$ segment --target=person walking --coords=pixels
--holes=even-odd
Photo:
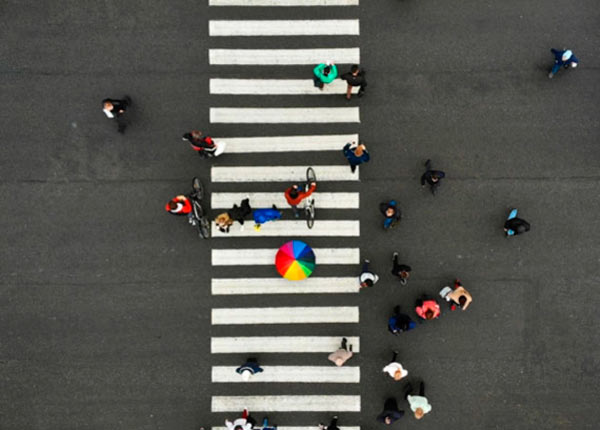
[[[364,144],[357,145],[356,142],[348,143],[343,147],[343,154],[347,159],[350,165],[351,170],[354,174],[357,166],[370,160],[370,155],[366,148]]]
[[[391,200],[389,201],[380,203],[379,207],[380,211],[385,217],[383,225],[385,229],[393,228],[401,219],[402,215],[400,210],[395,200]]]
[[[412,394],[413,392],[413,386],[409,383],[406,388],[405,393],[405,397],[408,402],[411,409],[414,413],[415,418],[421,420],[424,416],[424,415],[430,412],[432,408],[425,396],[424,383],[425,382],[421,381],[419,387],[419,394],[417,395]]]
[[[319,423],[319,430],[340,430],[338,426],[337,428],[338,416],[333,416],[328,426],[326,426],[322,423]]]
[[[406,285],[409,277],[410,277],[411,267],[405,264],[398,264],[398,253],[394,251],[392,260],[393,266],[391,272],[394,276],[398,277],[399,280],[402,285]]]
[[[436,300],[424,294],[421,298],[416,301],[415,311],[420,318],[424,320],[432,320],[438,318],[441,314],[441,309],[439,305]]]
[[[456,310],[458,306],[464,312],[468,307],[472,301],[472,297],[470,293],[463,287],[460,280],[456,279],[454,282],[454,290],[448,286],[444,287],[440,292],[440,296],[444,299],[449,303],[450,309],[452,311]]]
[[[188,142],[193,150],[202,158],[206,158],[213,154],[217,151],[217,147],[213,139],[209,136],[203,136],[202,131],[194,130],[190,132],[183,135],[182,140]]]
[[[295,184],[290,187],[286,190],[284,194],[287,202],[292,208],[295,217],[297,218],[301,215],[297,207],[303,200],[311,195],[316,189],[316,182],[310,183],[310,188],[306,191],[303,190],[304,186],[300,186]]]
[[[253,215],[255,225],[254,227],[256,231],[260,231],[262,224],[271,221],[275,221],[281,219],[283,213],[277,209],[276,205],[273,205],[272,208],[256,209],[254,210]]]
[[[416,327],[416,323],[407,315],[400,312],[400,306],[398,305],[394,307],[392,316],[388,320],[388,329],[391,333],[395,335],[399,335],[400,333],[414,329]]]
[[[313,70],[314,80],[314,85],[320,89],[323,90],[325,84],[329,84],[338,77],[338,70],[335,64],[330,61],[325,62],[327,63],[318,64]]]
[[[567,49],[562,50],[550,49],[555,58],[554,64],[551,70],[548,75],[551,80],[555,74],[563,67],[566,69],[571,68],[577,68],[579,61],[574,55],[572,51]]]
[[[505,236],[507,237],[522,234],[530,230],[530,224],[526,221],[522,219],[517,217],[518,212],[517,209],[512,209],[509,214],[505,222],[504,227]]]
[[[246,217],[247,217],[252,213],[252,209],[249,203],[249,198],[245,198],[247,199],[242,200],[239,206],[236,204],[229,210],[227,212],[230,218],[234,221],[239,222],[242,227],[241,229],[243,230],[244,221]]]
[[[230,229],[230,228],[233,224],[234,221],[227,212],[226,212],[219,214],[214,220],[217,227],[222,233],[229,233]]]
[[[366,72],[360,69],[357,64],[351,66],[350,72],[341,75],[341,79],[345,80],[347,82],[347,86],[346,99],[350,101],[352,94],[352,87],[360,86],[359,87],[358,97],[363,97],[367,83],[365,77]]]
[[[247,408],[244,408],[242,415],[242,417],[237,419],[233,421],[225,420],[225,425],[226,423],[227,430],[251,430],[254,426],[256,424],[255,420],[251,417]]]
[[[398,409],[397,401],[394,397],[390,397],[385,400],[383,411],[377,416],[377,421],[381,422],[387,425],[390,425],[400,419],[404,415],[404,411]]]
[[[390,363],[383,368],[383,372],[386,373],[396,381],[398,381],[407,376],[408,372],[403,368],[401,364],[397,362],[398,351],[393,351],[393,355]]]
[[[352,345],[347,345],[347,338],[343,337],[340,348],[332,353],[328,356],[328,360],[334,363],[336,366],[341,367],[348,360],[353,356]]]
[[[359,281],[360,289],[368,288],[373,286],[374,284],[378,282],[379,278],[375,273],[369,270],[370,260],[365,259],[363,263],[361,275],[360,273],[359,277]]]
[[[129,96],[125,95],[123,99],[113,99],[107,98],[102,101],[103,111],[108,118],[112,119],[116,119],[118,126],[118,132],[123,134],[128,124],[124,116],[127,110],[132,104],[131,98]]]
[[[251,357],[246,359],[246,362],[236,369],[236,372],[241,375],[244,381],[247,381],[255,374],[263,372],[263,369],[259,366],[256,358]]]
[[[431,166],[431,161],[429,158],[425,163],[426,171],[421,177],[421,185],[425,186],[426,183],[429,184],[430,188],[432,194],[435,195],[437,190],[441,183],[441,179],[445,177],[445,172],[437,170],[433,170]]]

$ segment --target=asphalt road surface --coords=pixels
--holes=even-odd
[[[279,427],[313,428],[337,412],[342,427],[381,428],[375,420],[387,396],[397,396],[406,414],[394,427],[428,429],[591,429],[597,427],[600,370],[599,295],[600,231],[600,9],[594,0],[513,1],[362,0],[360,6],[269,7],[208,6],[208,1],[41,2],[6,0],[0,4],[2,96],[1,159],[0,429],[196,429],[222,426],[225,418],[235,418],[243,404],[260,420],[265,412]],[[166,214],[164,204],[175,195],[187,192],[193,175],[201,178],[209,193],[278,193],[291,183],[288,179],[242,182],[250,167],[312,165],[325,177],[346,164],[340,152],[306,139],[309,149],[292,152],[254,152],[265,143],[247,145],[213,160],[201,160],[181,140],[182,133],[197,128],[217,137],[359,135],[372,157],[353,179],[319,181],[319,193],[350,193],[347,206],[317,201],[316,236],[310,237],[286,208],[283,218],[290,231],[274,230],[276,223],[255,233],[249,220],[243,230],[202,242],[184,220]],[[310,79],[313,64],[209,65],[209,50],[240,49],[334,49],[354,48],[368,73],[367,95],[347,101],[335,87],[322,94],[292,94],[294,85],[272,86],[260,94],[221,94],[209,90],[209,79]],[[271,264],[253,264],[254,248],[273,250],[291,238],[301,238],[317,249],[344,249],[349,255],[342,263],[317,265],[315,291],[298,294],[247,291],[251,278],[277,279]],[[395,338],[386,331],[386,320],[396,303],[409,313],[419,294],[434,294],[458,276],[475,298],[467,312],[444,312],[441,318]],[[209,36],[210,20],[309,20],[308,35]],[[421,422],[414,419],[402,397],[404,381],[394,382],[381,372],[395,348],[412,381],[424,380],[432,410]],[[212,367],[239,366],[248,355],[256,355],[275,383],[212,382]],[[359,352],[347,363],[349,379],[343,379],[309,335],[333,344],[344,335],[360,339]],[[343,279],[333,286],[341,290],[319,293],[326,277],[348,278],[359,274],[359,253],[382,278],[374,288],[358,293]],[[124,136],[101,112],[101,99],[126,94],[134,99]],[[214,342],[228,337],[289,336],[295,352],[285,352],[285,342],[274,342],[274,352],[249,352],[268,347],[267,339],[235,344],[230,352],[216,352]],[[548,79],[552,48],[572,48],[581,65]],[[398,199],[405,218],[393,231],[383,231],[377,204],[388,198]],[[426,158],[448,175],[435,198],[418,184]],[[529,234],[504,239],[501,226],[511,206],[533,225]],[[311,35],[316,20],[360,20],[359,36],[346,28],[338,35]],[[281,108],[280,123],[263,124],[275,116],[259,111],[257,121],[246,111],[217,123],[218,108],[267,108]],[[408,285],[401,288],[389,273],[393,250],[414,269]],[[298,373],[300,366],[314,366],[334,378],[301,383],[314,369]],[[232,293],[211,294],[216,279],[231,279]],[[283,372],[292,382],[279,382],[275,366],[290,366]],[[328,108],[294,116],[288,108]],[[228,178],[217,183],[211,165],[221,168]],[[214,251],[234,253],[231,259],[210,259]],[[329,122],[341,112],[349,112],[348,122]],[[352,58],[344,56],[339,71],[346,72]],[[239,87],[252,93],[256,85],[242,82]],[[224,320],[210,320],[216,308]],[[277,31],[293,32],[292,24]]]

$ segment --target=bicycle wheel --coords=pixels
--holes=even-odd
[[[311,229],[313,228],[315,219],[315,215],[314,198],[305,209],[306,213],[306,219],[308,228]]]
[[[200,218],[198,225],[199,234],[203,239],[207,239],[211,237],[210,223],[207,217],[203,216],[205,217]]]
[[[199,200],[202,200],[204,195],[204,188],[202,182],[196,177],[193,178],[192,187],[194,192],[194,196]]]
[[[308,167],[306,173],[307,181],[309,184],[313,182],[316,182],[316,175],[313,168],[312,167]]]

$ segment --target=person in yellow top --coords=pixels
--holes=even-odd
[[[325,62],[316,66],[313,71],[314,77],[314,85],[320,89],[323,90],[325,84],[329,84],[338,77],[338,73],[336,65],[329,61]]]

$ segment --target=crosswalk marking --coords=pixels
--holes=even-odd
[[[360,52],[359,48],[316,48],[314,49],[209,49],[209,64],[216,65],[316,65],[328,60],[338,64],[356,64],[360,63]]]
[[[209,36],[300,36],[323,35],[359,35],[359,20],[355,19],[333,19],[331,20],[211,20],[209,23]]]
[[[343,294],[342,293],[359,293],[359,285],[356,277],[311,277],[299,282],[294,282],[281,278],[213,278],[211,281],[211,289],[212,295],[241,295],[264,294],[305,294],[316,293],[320,294],[329,293]]]
[[[355,366],[340,367],[332,366],[262,366],[263,372],[255,374],[248,381],[244,381],[236,371],[237,366],[212,366],[212,382],[221,383],[243,383],[247,382],[258,383],[360,383],[360,368]]]
[[[210,123],[254,123],[258,124],[277,123],[356,123],[360,122],[359,107],[303,108],[242,108],[214,107],[210,109]]]
[[[346,94],[347,88],[347,83],[341,79],[337,79],[320,89],[315,87],[313,79],[224,79],[214,78],[210,80],[209,89],[211,94],[248,95],[336,95]],[[357,94],[360,87],[352,87],[352,93]]]
[[[266,136],[244,137],[224,137],[214,138],[217,142],[222,141],[226,143],[226,149],[227,153],[275,152],[294,152],[317,151],[341,151],[344,145],[349,142],[359,142],[359,134],[343,134],[341,135],[316,135],[294,136]]]
[[[213,396],[211,400],[211,406],[212,412],[238,412],[247,407],[250,411],[273,412],[283,412],[287,411],[306,412],[328,411],[345,412],[360,412],[360,395],[272,395],[268,396]]]
[[[358,6],[359,4],[359,0],[209,0],[209,6],[289,6],[287,7],[295,6]]]
[[[318,307],[275,307],[253,308],[248,307],[242,308],[212,308],[211,321],[212,325],[239,325],[262,324],[288,324],[311,323],[359,323],[359,312],[357,307],[353,307],[335,306],[331,307],[320,306]]]
[[[211,354],[264,353],[330,353],[340,348],[341,341],[342,337],[322,336],[256,336],[252,337],[211,337]],[[358,337],[346,336],[348,341],[348,345],[352,345],[354,353],[360,352],[360,343]]]
[[[223,238],[254,237],[327,237],[335,236],[340,237],[355,237],[360,235],[360,221],[356,220],[320,220],[316,219],[313,228],[308,228],[306,220],[280,220],[263,224],[258,232],[252,225],[243,227],[238,224],[231,226],[229,233],[220,232],[216,224],[212,224],[212,239]]]
[[[306,177],[306,171],[308,167],[313,167],[318,181],[355,181],[359,180],[359,167],[353,173],[348,165],[318,165],[310,166],[305,165],[301,166],[211,166],[211,182],[229,182],[233,183],[246,182],[289,182],[293,183]]]
[[[240,192],[235,193],[215,192],[211,193],[211,208],[215,209],[224,208],[230,209],[234,204],[239,204],[244,198],[249,198],[251,207],[270,207],[274,204],[278,207],[284,209],[289,207],[285,198],[283,190],[279,192],[248,193]],[[311,196],[315,201],[315,207],[323,209],[359,209],[359,193],[355,192],[315,192]]]
[[[219,266],[274,265],[277,249],[267,248],[265,249],[212,249],[211,254],[212,266]],[[360,252],[358,248],[313,248],[316,258],[317,265],[355,265],[359,263],[360,256]]]

